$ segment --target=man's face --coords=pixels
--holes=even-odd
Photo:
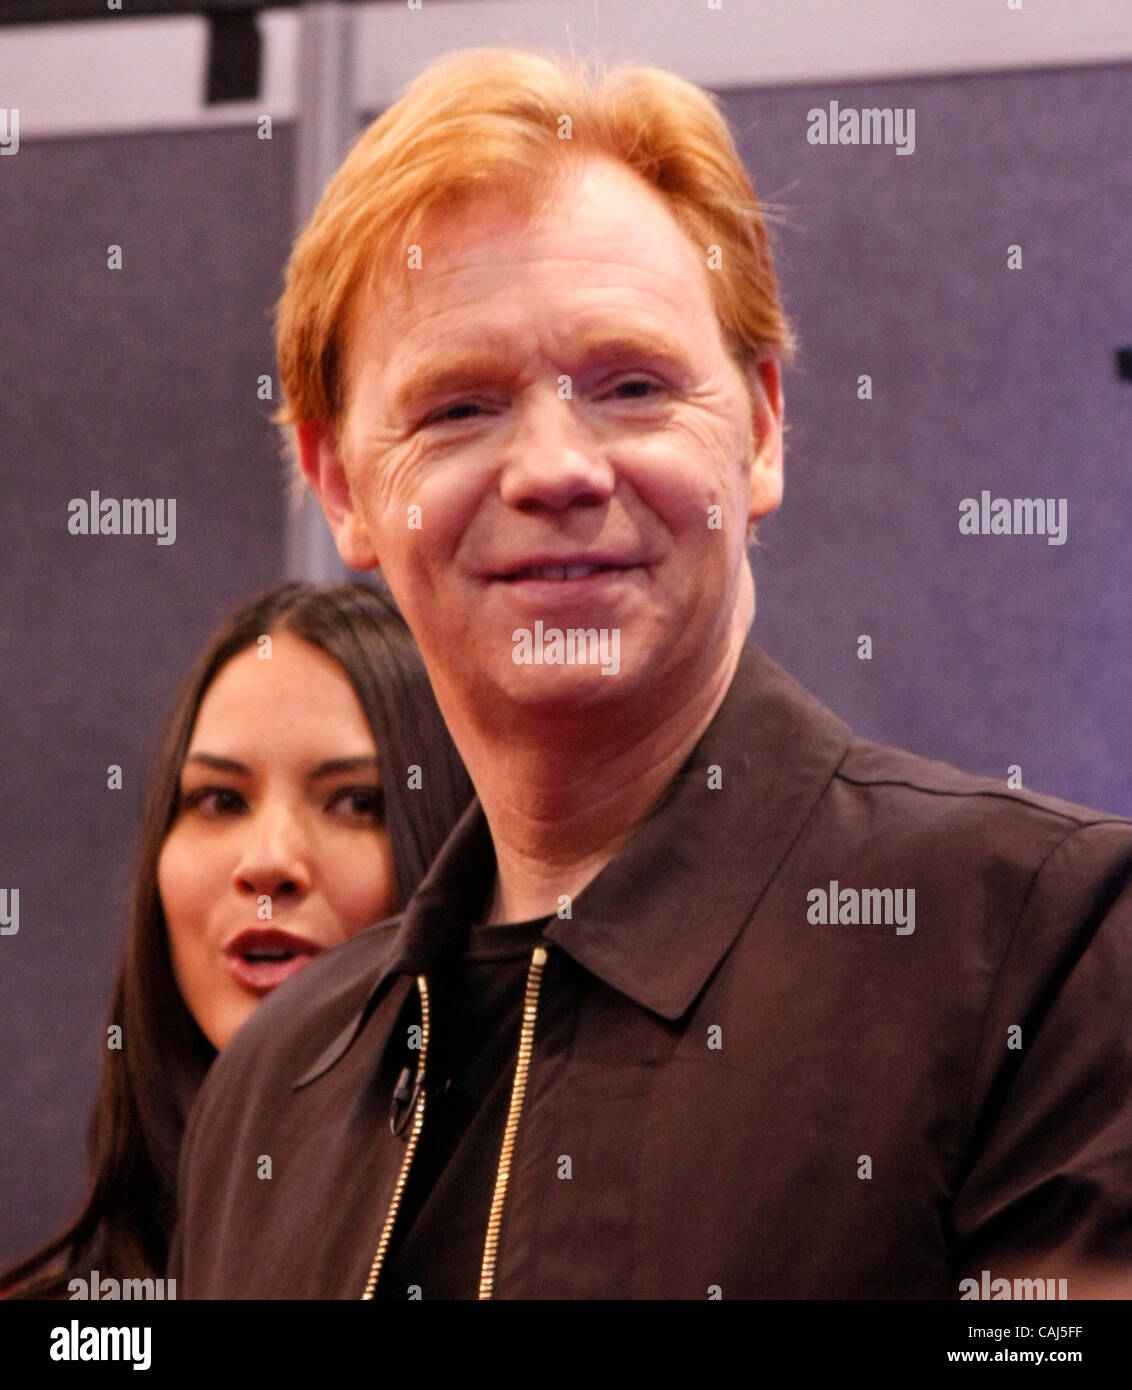
[[[710,294],[706,248],[693,248],[657,193],[612,161],[590,163],[535,221],[503,203],[481,199],[434,215],[424,226],[421,268],[407,271],[408,297],[360,302],[347,355],[348,406],[338,443],[317,423],[300,427],[300,454],[348,564],[364,569],[380,563],[421,649],[441,699],[450,691],[561,714],[701,680],[736,628],[750,622],[752,597],[745,548],[747,525],[777,507],[781,494],[781,398],[776,361],[767,357],[745,376],[725,350]],[[607,677],[599,664],[517,664],[517,634],[541,621],[544,629],[587,628],[619,633],[619,670]]]

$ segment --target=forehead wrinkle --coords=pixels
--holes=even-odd
[[[614,209],[607,202],[597,209],[599,228],[588,227],[595,210],[591,207],[548,209],[546,219],[529,219],[503,226],[461,225],[458,214],[438,229],[423,274],[416,273],[406,285],[406,308],[417,296],[465,274],[480,276],[493,273],[511,283],[527,269],[558,261],[565,267],[605,262],[609,268],[656,286],[660,281],[686,295],[688,273],[695,268],[697,287],[711,298],[708,279],[695,246],[668,207],[654,204],[646,189],[637,188],[647,199],[645,208]],[[661,252],[660,259],[639,254],[643,244]],[[472,287],[468,294],[474,301],[482,297],[482,287]]]
[[[462,247],[456,264],[433,263],[425,276],[415,281],[403,302],[403,312],[413,317],[441,314],[454,306],[450,297],[435,307],[419,301],[443,292],[445,296],[459,295],[459,280],[467,275],[474,278],[462,297],[468,306],[483,302],[485,278],[502,281],[510,290],[527,274],[545,266],[563,266],[562,284],[567,289],[604,291],[614,289],[651,293],[680,302],[688,295],[690,277],[694,277],[697,289],[710,301],[710,285],[692,245],[681,234],[679,262],[644,259],[630,249],[640,240],[639,234],[596,242],[592,238],[577,250],[550,251],[538,256],[517,254],[514,247],[505,251],[498,241],[487,244],[493,254],[481,260],[468,259]],[[606,269],[611,277],[609,285],[588,285],[570,278],[574,266]],[[579,240],[576,231],[564,232],[573,243]]]

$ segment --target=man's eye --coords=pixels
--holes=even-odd
[[[659,383],[647,378],[630,378],[616,384],[611,390],[610,394],[616,395],[621,399],[644,399],[651,393],[663,389]]]
[[[246,802],[240,794],[229,788],[217,787],[202,787],[186,794],[182,798],[181,807],[185,810],[197,810],[207,817],[221,817],[240,813],[246,809]]]
[[[384,822],[384,795],[382,787],[365,786],[342,788],[331,797],[326,808],[328,812],[349,819],[362,820],[371,824],[379,824]]]
[[[451,423],[476,417],[471,412],[481,413],[482,409],[477,403],[468,401],[461,401],[445,407],[426,417],[421,423],[421,428],[436,424]]]

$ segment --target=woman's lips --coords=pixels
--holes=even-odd
[[[271,992],[322,951],[322,947],[302,937],[275,929],[245,931],[226,947],[224,953],[225,964],[233,977],[242,987],[261,995]]]

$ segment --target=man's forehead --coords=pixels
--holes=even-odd
[[[626,167],[605,160],[576,168],[569,178],[550,182],[554,196],[530,203],[514,201],[506,192],[489,190],[429,211],[418,234],[419,268],[370,278],[358,301],[347,341],[368,361],[367,375],[397,410],[427,396],[482,380],[486,372],[515,373],[542,347],[577,366],[632,358],[686,368],[697,318],[716,315],[705,273],[696,281],[697,255],[661,195]],[[572,235],[582,194],[589,195],[590,220],[616,225],[625,207],[609,218],[610,206],[622,194],[636,213],[631,235],[607,237],[598,246],[592,237]],[[529,241],[539,251],[532,264],[538,284],[538,304],[522,292],[522,245]],[[549,286],[538,273],[548,255],[576,262]],[[667,226],[655,236],[657,213]],[[475,272],[465,284],[459,279],[461,271]],[[638,198],[658,205],[642,210]]]
[[[612,275],[663,274],[686,276],[691,262],[700,259],[664,196],[635,172],[609,157],[592,156],[547,172],[540,183],[522,193],[504,186],[473,189],[442,201],[426,212],[414,238],[417,258],[406,271],[390,265],[382,290],[406,307],[417,297],[448,293],[448,284],[463,272],[475,272],[477,279],[507,278],[517,275],[529,256],[532,261],[604,262]]]
[[[553,233],[571,223],[574,214],[588,203],[608,214],[637,220],[645,203],[662,217],[671,217],[671,206],[659,190],[622,162],[608,155],[592,153],[550,163],[530,183],[511,185],[505,181],[494,184],[475,184],[435,203],[422,220],[434,243],[448,239],[473,241],[497,231],[503,222],[518,236]]]

